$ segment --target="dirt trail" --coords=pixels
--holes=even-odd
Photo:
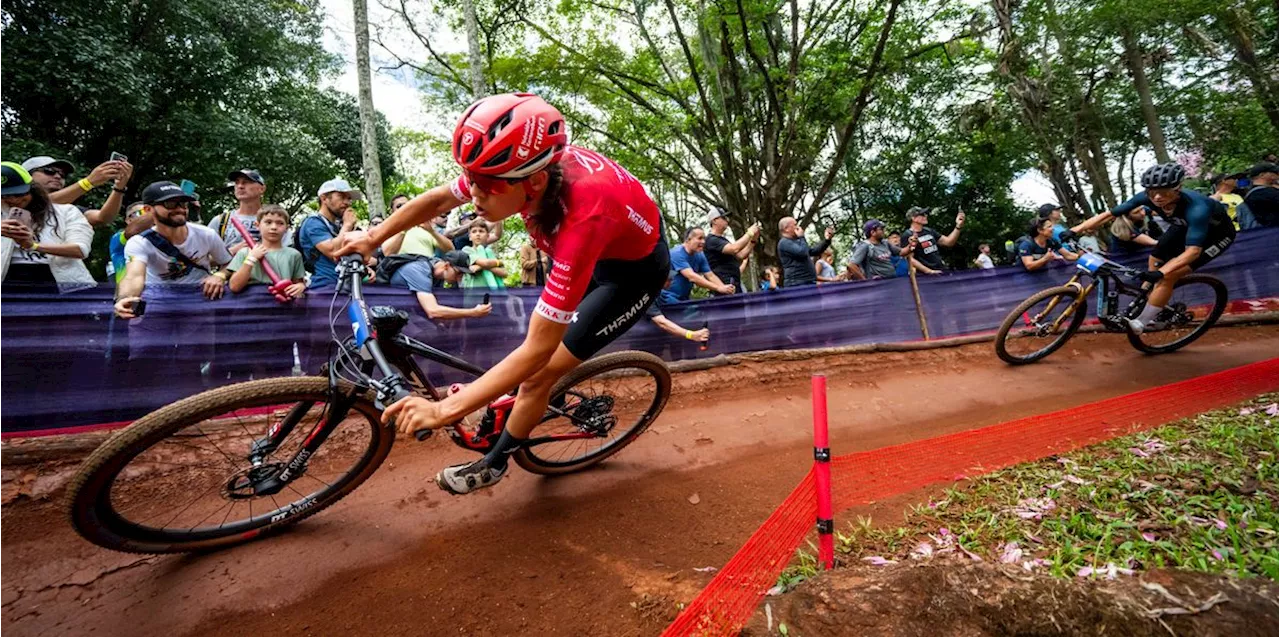
[[[833,449],[837,455],[970,429],[1213,372],[1276,356],[1277,330],[1269,326],[1217,329],[1185,352],[1163,357],[1143,357],[1113,335],[1083,335],[1041,364],[1013,369],[997,362],[989,344],[913,353],[857,355],[728,367],[676,375],[675,398],[652,431],[597,470],[552,480],[516,471],[494,490],[452,499],[428,481],[435,471],[468,455],[440,440],[418,445],[399,441],[386,465],[365,485],[332,509],[279,536],[210,555],[149,557],[117,554],[92,547],[71,533],[57,502],[20,500],[3,508],[3,629],[15,635],[291,635],[554,634],[645,635],[657,633],[712,576],[695,568],[721,565],[803,476],[811,462],[808,375],[820,371],[829,375]]]

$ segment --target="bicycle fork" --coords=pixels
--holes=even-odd
[[[347,415],[356,402],[354,394],[336,393],[327,403],[323,417],[312,430],[301,447],[278,472],[272,468],[252,482],[254,496],[273,495],[284,489],[286,485],[305,473],[308,461]],[[293,406],[284,418],[270,427],[265,437],[257,439],[252,443],[248,459],[255,470],[263,468],[266,460],[292,432],[315,404],[314,402],[302,402]]]

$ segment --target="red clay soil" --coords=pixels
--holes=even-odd
[[[768,614],[761,608],[743,633],[744,637],[778,634],[779,623],[786,623],[788,635],[835,637],[912,637],[923,635],[982,637],[1025,635],[1123,635],[1137,637],[1159,637],[1167,635],[1253,637],[1274,636],[1279,616],[1275,600],[1280,593],[1275,581],[1259,578],[1244,579],[1185,571],[1159,570],[1108,581],[1054,578],[1044,574],[1032,575],[1013,565],[967,562],[958,559],[876,566],[858,565],[822,574],[779,597],[767,598]]]
[[[674,398],[657,424],[628,449],[596,470],[550,480],[515,471],[497,488],[466,497],[448,497],[429,481],[438,468],[467,458],[467,453],[439,440],[417,445],[400,441],[379,473],[338,505],[278,536],[209,555],[151,557],[113,553],[90,545],[74,535],[63,515],[59,492],[6,498],[2,519],[3,603],[0,627],[9,635],[518,635],[649,635],[658,633],[712,576],[694,569],[722,565],[808,470],[811,460],[808,376],[815,371],[829,374],[833,451],[839,455],[964,430],[1123,394],[1276,356],[1277,329],[1269,326],[1218,328],[1184,352],[1162,357],[1142,356],[1115,335],[1082,335],[1043,363],[1014,369],[998,362],[989,344],[898,354],[880,353],[732,366],[676,375]],[[37,476],[9,476],[11,484],[31,484]]]

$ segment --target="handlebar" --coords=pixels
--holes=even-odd
[[[388,363],[375,338],[367,334],[365,340],[357,345],[364,348],[383,376],[382,380],[374,383],[380,410],[413,394],[408,382]],[[344,281],[350,286],[350,298],[355,303],[351,312],[359,312],[359,322],[367,329],[368,323],[367,308],[364,301],[362,286],[365,271],[364,258],[357,254],[341,256],[336,267],[339,280],[337,293],[341,293]],[[415,431],[419,441],[430,435],[431,429]],[[394,419],[387,424],[394,428]],[[426,435],[420,435],[422,431],[427,431]]]

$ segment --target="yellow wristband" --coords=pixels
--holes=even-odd
[[[685,334],[685,338],[688,340],[693,340],[694,336],[692,331],[688,330],[686,330]]]
[[[77,182],[79,186],[83,191],[88,192],[92,190],[94,186],[87,178],[83,178]]]
[[[30,249],[29,250],[33,252],[39,252],[40,250],[40,244],[37,242],[33,242]]]

